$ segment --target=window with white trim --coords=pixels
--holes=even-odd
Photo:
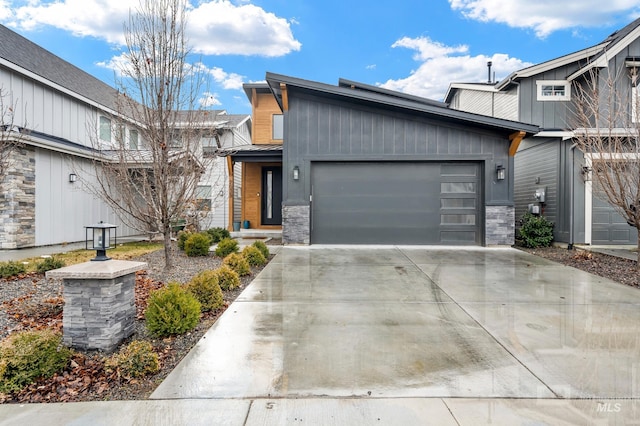
[[[210,211],[212,206],[212,199],[211,201],[212,193],[212,187],[208,185],[198,185],[195,190],[196,206],[197,210],[202,211]]]
[[[111,120],[108,118],[104,116],[100,116],[99,119],[99,136],[100,140],[108,142],[111,142]]]
[[[536,81],[537,89],[537,101],[569,101],[571,98],[571,83],[565,80],[540,80]]]
[[[272,117],[272,140],[283,140],[284,123],[282,114],[274,114]]]
[[[139,148],[139,135],[138,131],[134,129],[130,129],[129,132],[129,149],[134,150],[138,150]]]

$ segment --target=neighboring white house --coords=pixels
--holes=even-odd
[[[23,146],[14,153],[8,173],[3,179],[3,190],[0,194],[0,249],[13,249],[85,240],[85,226],[101,221],[116,224],[118,236],[132,236],[141,232],[125,225],[108,205],[92,194],[82,182],[91,181],[91,176],[74,176],[80,170],[89,170],[100,153],[95,147],[96,139],[107,146],[116,132],[123,130],[131,150],[144,150],[145,141],[140,139],[138,130],[133,123],[117,130],[109,118],[117,115],[115,89],[0,24],[0,88],[5,96],[4,102],[13,105],[15,128],[0,131],[13,131],[12,135],[21,135]],[[228,191],[227,169],[222,159],[214,159],[212,169],[204,174],[200,190],[201,197],[210,199],[212,209],[208,215],[211,224],[224,226],[228,209],[224,202],[228,197],[221,197],[221,204],[217,205],[218,194]],[[216,130],[223,145],[232,146],[250,143],[250,116],[227,115],[225,111],[215,111],[211,131]],[[204,138],[203,145],[210,143]]]

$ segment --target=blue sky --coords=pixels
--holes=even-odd
[[[398,0],[394,2],[317,0],[191,0],[188,36],[211,80],[209,93],[202,95],[210,107],[234,113],[250,113],[250,105],[242,89],[242,83],[263,81],[267,71],[336,85],[340,77],[434,99],[441,100],[450,82],[482,82],[487,80],[486,61],[491,61],[498,81],[513,71],[596,44],[613,32],[640,16],[640,2],[636,0],[424,0]],[[113,86],[115,69],[123,47],[122,26],[136,0],[0,0],[0,22],[29,39]]]

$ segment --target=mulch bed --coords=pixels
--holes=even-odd
[[[225,306],[218,311],[204,314],[195,329],[182,335],[165,338],[155,338],[147,332],[144,319],[144,312],[149,293],[171,281],[185,283],[203,269],[216,269],[222,260],[212,255],[198,258],[188,257],[175,248],[172,252],[174,267],[168,274],[164,270],[164,254],[162,250],[145,255],[136,260],[147,262],[150,267],[136,275],[135,294],[137,316],[134,335],[124,341],[123,346],[133,340],[145,340],[151,343],[160,360],[160,372],[143,378],[130,380],[119,376],[117,372],[106,369],[105,364],[108,354],[97,351],[76,351],[68,367],[62,372],[49,379],[42,379],[13,395],[0,394],[0,403],[29,403],[122,400],[143,400],[147,398],[209,329],[224,311],[251,282],[262,268],[251,267],[252,274],[241,278],[241,286],[229,291],[224,291]],[[9,280],[0,280],[0,340],[13,332],[30,329],[52,328],[58,330],[62,329],[62,282],[58,280],[47,280],[40,274],[25,274]]]

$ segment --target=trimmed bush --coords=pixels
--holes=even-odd
[[[146,376],[158,372],[160,367],[158,354],[153,351],[151,343],[144,341],[134,340],[126,346],[122,348],[118,353],[111,356],[105,363],[106,367],[117,372],[119,376],[129,380]]]
[[[238,273],[225,264],[214,270],[218,278],[218,283],[221,289],[227,291],[232,290],[240,285],[240,281]]]
[[[240,276],[250,275],[250,266],[246,259],[241,255],[237,253],[232,253],[226,256],[223,261],[223,265],[230,267],[234,271]]]
[[[214,270],[205,270],[196,275],[186,286],[186,288],[200,303],[202,312],[214,311],[222,307],[224,303],[222,291],[219,285],[218,276]]]
[[[523,218],[521,227],[518,232],[519,241],[522,246],[530,248],[546,247],[550,246],[553,240],[553,230],[554,224],[550,222],[542,216],[537,216],[530,213],[526,213]]]
[[[213,244],[215,244],[219,242],[224,239],[227,239],[231,237],[230,233],[227,229],[219,227],[214,227],[216,228],[211,228],[206,231],[206,232],[211,238]]]
[[[151,292],[148,302],[146,313],[145,312],[146,325],[150,333],[156,336],[163,337],[182,334],[195,328],[200,318],[200,303],[194,296],[179,285],[178,283],[172,282],[165,287],[155,291]]]
[[[50,270],[58,269],[63,267],[66,265],[64,261],[60,259],[58,259],[54,256],[45,259],[37,264],[37,273],[44,273]]]
[[[232,253],[236,253],[239,251],[238,242],[234,239],[228,238],[220,240],[217,246],[215,252],[216,256],[224,258],[228,256],[228,255]]]
[[[211,243],[211,239],[207,234],[203,233],[194,233],[189,236],[185,242],[184,246],[184,250],[188,257],[204,256],[208,256]]]
[[[24,264],[14,261],[9,261],[7,262],[0,262],[0,278],[7,278],[19,275],[26,272],[26,268]]]
[[[18,392],[41,377],[48,378],[61,371],[67,366],[73,352],[62,344],[62,335],[49,329],[19,332],[11,335],[0,344],[0,392],[9,393]]]
[[[243,257],[246,259],[250,266],[262,266],[266,263],[266,259],[263,255],[261,251],[257,248],[253,246],[246,246],[242,252]]]
[[[180,231],[177,235],[177,245],[179,249],[180,250],[184,251],[185,249],[185,243],[188,238],[192,235],[192,233],[188,231]]]
[[[261,252],[263,256],[267,259],[269,258],[270,254],[268,247],[263,241],[254,241],[253,246],[257,248]]]

